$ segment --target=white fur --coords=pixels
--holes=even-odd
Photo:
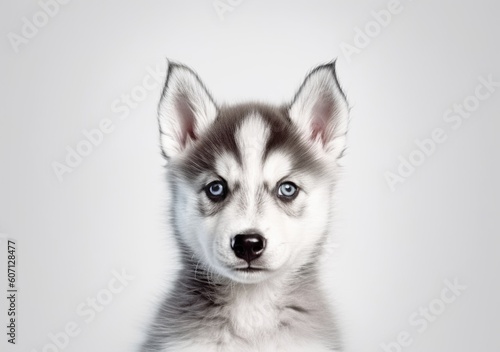
[[[236,134],[236,138],[243,162],[238,180],[242,182],[245,202],[245,213],[241,215],[247,218],[254,219],[252,224],[248,224],[249,228],[257,227],[255,216],[257,209],[255,208],[256,204],[257,188],[262,184],[262,160],[264,149],[270,134],[270,129],[258,115],[254,114],[244,120]]]

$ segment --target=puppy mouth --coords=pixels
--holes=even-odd
[[[267,269],[259,267],[247,266],[249,267],[239,268],[234,268],[233,270],[240,272],[253,273],[267,271]]]

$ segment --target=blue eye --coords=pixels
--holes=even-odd
[[[293,200],[298,194],[298,188],[294,183],[290,182],[284,182],[279,185],[278,190],[278,197],[283,199],[284,200]]]
[[[206,185],[204,189],[206,194],[208,198],[214,201],[218,201],[222,200],[226,197],[227,191],[227,187],[225,182],[223,181],[214,181]]]

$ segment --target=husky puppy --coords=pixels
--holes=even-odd
[[[335,66],[334,62],[315,68],[307,77],[291,102],[282,106],[249,103],[230,106],[217,104],[196,74],[188,67],[173,63],[169,65],[166,82],[159,106],[160,139],[162,152],[168,161],[167,167],[171,198],[171,223],[180,251],[182,265],[173,288],[160,308],[141,351],[160,352],[268,352],[339,351],[339,338],[328,303],[321,290],[318,277],[318,260],[329,233],[332,208],[332,197],[338,169],[337,160],[343,153],[348,122],[348,105],[336,77]]]

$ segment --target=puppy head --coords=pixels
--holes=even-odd
[[[279,107],[256,104],[245,104],[234,106],[218,106],[196,74],[185,66],[174,64],[169,65],[166,85],[159,105],[159,117],[162,152],[167,159],[172,190],[175,228],[179,239],[202,263],[218,273],[236,281],[246,283],[258,282],[283,271],[302,267],[313,259],[328,230],[332,187],[335,180],[336,161],[344,149],[348,118],[348,106],[335,76],[335,65],[331,63],[317,68],[308,75],[290,104]]]

